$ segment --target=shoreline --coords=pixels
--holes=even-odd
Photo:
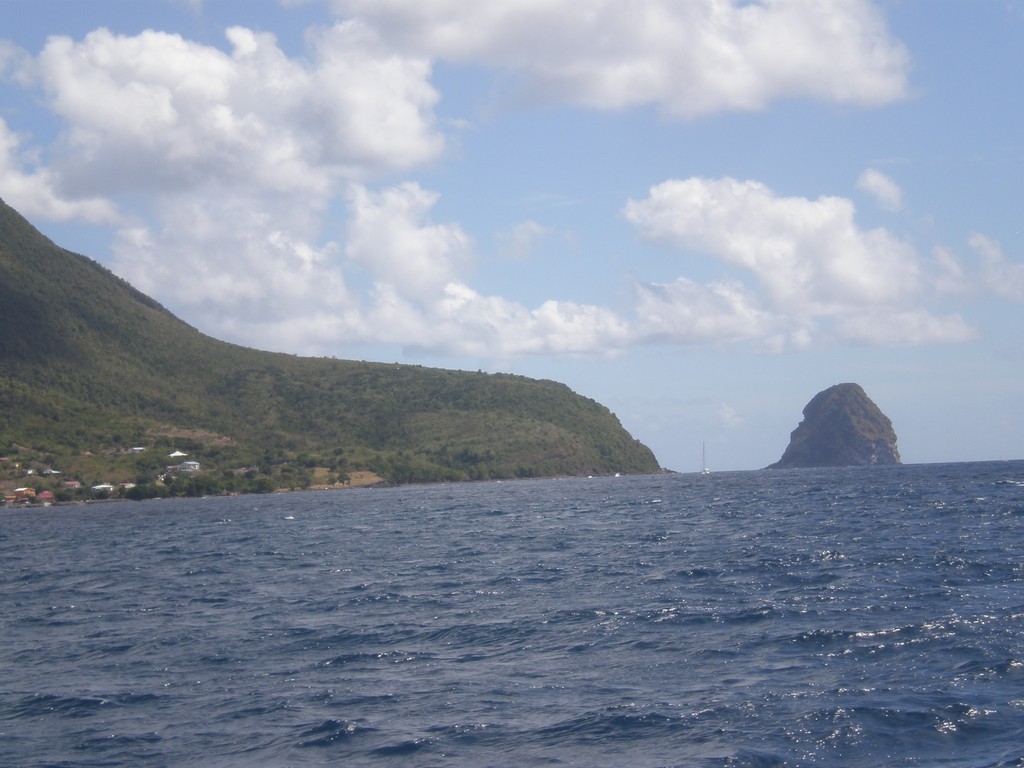
[[[266,493],[243,493],[237,492],[208,495],[203,498],[271,495],[304,492],[338,491],[387,486],[388,484],[382,477],[370,471],[356,471],[351,473],[348,483],[322,484],[313,484],[305,488],[291,487],[276,488]],[[117,495],[106,498],[85,498],[60,501],[56,500],[37,501],[33,500],[21,500],[10,503],[0,503],[0,510],[35,509],[48,507],[82,505],[102,503],[114,503],[144,501],[180,498],[189,498],[185,496],[174,496],[152,497],[148,499],[131,499]]]

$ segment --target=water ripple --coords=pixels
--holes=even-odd
[[[0,665],[0,752],[6,765],[311,766],[322,765],[725,766],[1024,766],[1024,522],[1020,462],[887,468],[489,483],[247,498],[182,500],[4,512],[0,529]]]

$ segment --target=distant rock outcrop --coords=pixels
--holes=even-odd
[[[781,459],[768,468],[826,467],[901,464],[896,444],[897,438],[890,421],[857,383],[845,383],[833,386],[817,394],[803,410],[804,419],[791,434],[790,442]]]

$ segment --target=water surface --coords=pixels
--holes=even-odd
[[[433,766],[802,766],[1024,766],[1024,462],[506,482],[0,510],[0,763],[6,766]]]

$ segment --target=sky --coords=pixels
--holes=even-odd
[[[811,396],[835,383],[858,382],[893,422],[904,463],[1024,459],[1024,89],[1024,0],[41,0],[0,0],[0,196],[58,244],[100,262],[207,335],[248,346],[297,354],[510,373],[557,380],[604,404],[672,470],[697,471],[704,445],[711,470],[759,469],[779,459]]]

